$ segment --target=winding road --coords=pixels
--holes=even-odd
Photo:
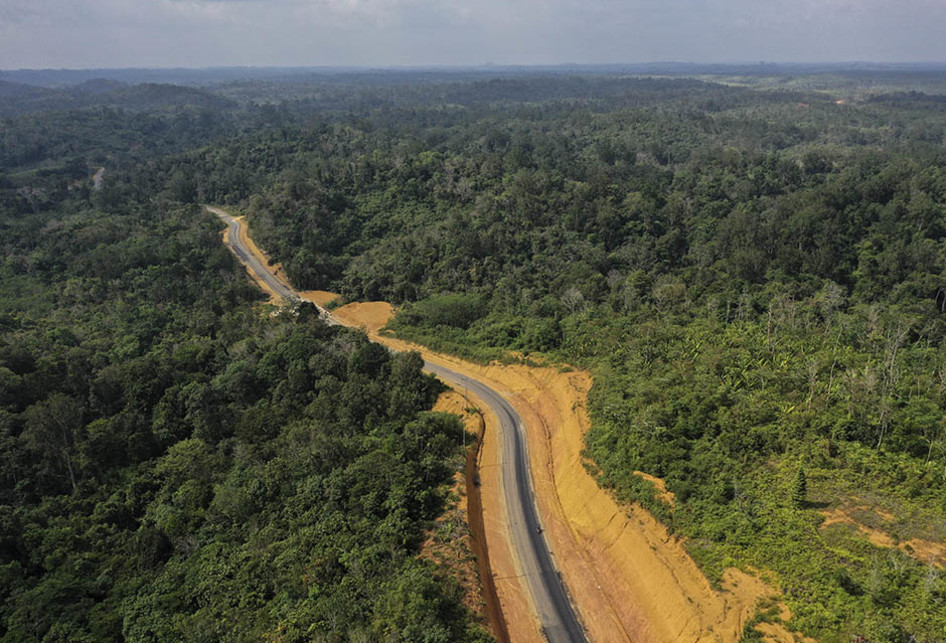
[[[493,411],[499,420],[501,429],[501,471],[508,523],[514,551],[518,557],[521,571],[531,594],[532,603],[544,634],[550,643],[586,643],[587,639],[569,599],[562,581],[554,565],[549,547],[542,531],[533,493],[522,422],[512,405],[497,392],[478,380],[445,367],[425,360],[425,369],[453,387],[462,387],[477,397]],[[300,296],[269,269],[243,243],[241,236],[242,223],[220,208],[205,206],[208,211],[218,216],[229,225],[228,245],[244,265],[277,294],[288,299],[299,300]],[[329,323],[339,324],[326,309],[318,308]]]

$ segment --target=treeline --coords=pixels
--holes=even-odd
[[[187,106],[213,110],[225,110],[236,105],[223,97],[203,90],[164,84],[147,83],[131,86],[118,82],[99,80],[92,80],[74,86],[54,89],[0,81],[0,119],[35,113],[98,108],[124,109],[138,111]]]
[[[147,169],[127,158],[98,192],[77,185],[89,179],[60,173],[7,176],[0,188],[0,509],[0,641],[259,641],[484,641],[490,638],[462,603],[459,589],[446,572],[417,554],[430,526],[442,510],[465,437],[457,417],[427,412],[440,390],[415,353],[392,356],[357,333],[323,324],[311,306],[270,312],[259,310],[261,296],[220,241],[218,222],[194,205],[182,205],[136,180]]]
[[[749,109],[742,89],[712,112],[700,107],[705,87],[682,81],[660,81],[688,98],[668,101],[658,109],[618,109],[602,113],[558,103],[494,108],[479,114],[461,110],[378,111],[362,121],[329,121],[242,140],[158,165],[153,180],[166,185],[178,170],[193,178],[193,199],[243,204],[263,241],[301,287],[334,287],[352,298],[409,301],[445,291],[478,293],[512,302],[519,312],[548,293],[560,299],[573,287],[590,303],[613,299],[614,281],[640,271],[651,278],[675,273],[710,291],[739,291],[783,273],[789,281],[826,278],[848,287],[883,293],[915,272],[937,275],[936,254],[921,249],[939,240],[943,232],[937,209],[943,194],[943,150],[930,142],[943,136],[943,118],[914,101],[913,110],[887,111],[873,104],[852,109],[826,100],[802,107],[781,95],[756,94]],[[656,81],[639,81],[644,96]]]

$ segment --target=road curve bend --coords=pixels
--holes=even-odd
[[[492,410],[499,420],[501,429],[501,466],[504,496],[513,548],[517,555],[522,573],[530,592],[533,606],[544,634],[550,643],[587,643],[587,639],[554,564],[550,550],[542,529],[533,493],[522,421],[511,404],[497,392],[480,381],[440,365],[425,360],[425,369],[450,385],[470,391]],[[286,299],[300,300],[298,293],[266,267],[243,242],[240,234],[243,223],[220,208],[205,206],[208,211],[218,216],[229,226],[228,245],[241,262],[275,292]],[[339,324],[326,309],[318,307],[329,323]]]

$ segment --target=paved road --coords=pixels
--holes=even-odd
[[[502,433],[501,463],[504,495],[513,542],[542,628],[550,643],[586,643],[586,638],[568,598],[563,584],[555,568],[537,514],[528,467],[528,455],[525,448],[525,438],[521,420],[511,404],[494,390],[479,381],[438,364],[425,361],[425,369],[456,388],[468,390],[489,406],[499,419]],[[240,241],[240,222],[219,208],[205,206],[208,210],[221,218],[230,226],[229,245],[240,260],[284,298],[299,299],[294,291],[271,273]],[[320,308],[324,316],[336,324],[328,312]]]
[[[243,264],[247,266],[276,293],[283,298],[294,300],[299,299],[298,295],[288,286],[279,279],[247,248],[241,243],[240,234],[240,222],[223,210],[219,208],[208,206],[203,206],[209,211],[224,220],[229,226],[229,246]]]
[[[520,418],[510,403],[492,389],[477,380],[425,360],[425,369],[459,390],[471,392],[490,408],[498,417],[501,425],[503,490],[508,514],[508,521],[523,573],[527,581],[539,619],[546,636],[551,643],[579,643],[587,641],[566,594],[562,582],[555,569],[547,543],[541,531],[531,486],[531,480],[528,470],[528,456],[524,444],[524,432]]]

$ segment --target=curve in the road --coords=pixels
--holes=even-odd
[[[511,404],[497,392],[480,381],[439,364],[425,360],[425,369],[455,387],[462,387],[475,395],[494,412],[500,421],[503,487],[513,544],[543,632],[550,643],[585,643],[587,639],[569,599],[563,583],[556,569],[546,540],[543,534],[534,499],[521,419]],[[298,300],[300,296],[272,272],[242,243],[240,232],[241,223],[220,208],[205,206],[207,210],[221,218],[229,227],[228,245],[238,258],[275,292],[284,298]],[[333,322],[337,323],[324,308],[318,307],[323,315]]]

